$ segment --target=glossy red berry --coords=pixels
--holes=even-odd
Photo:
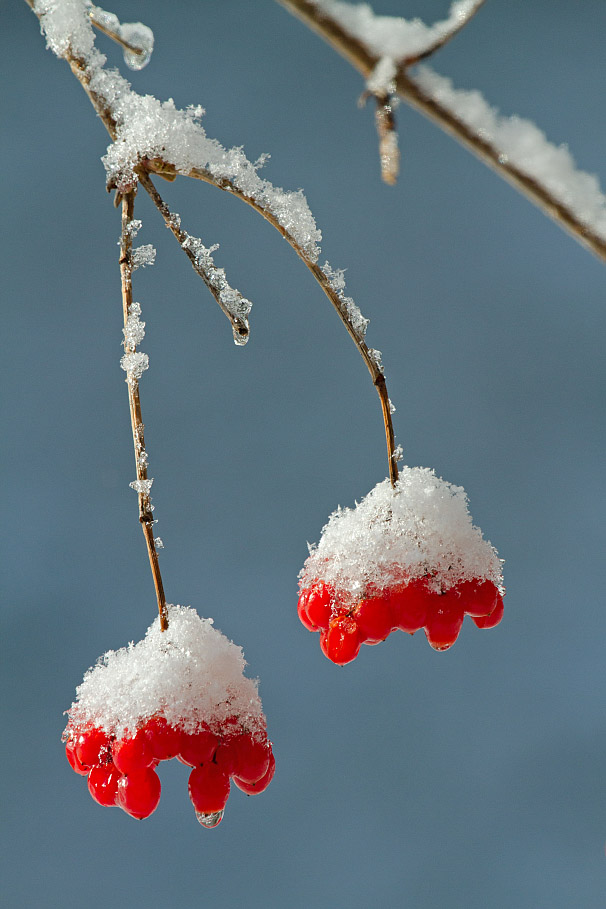
[[[97,765],[90,770],[88,777],[88,785],[89,791],[94,800],[103,806],[110,807],[116,805],[118,790],[118,783],[122,775],[112,763],[102,765]]]
[[[312,630],[323,629],[328,627],[331,618],[334,595],[334,589],[332,586],[320,581],[315,583],[308,592],[306,602],[306,613],[309,623],[313,626]]]
[[[503,600],[500,594],[497,594],[497,602],[495,607],[490,615],[484,616],[472,617],[472,619],[478,628],[482,629],[486,629],[494,627],[499,624],[503,616],[504,610]]]
[[[427,639],[433,649],[440,651],[449,649],[456,640],[462,625],[464,617],[463,608],[460,602],[460,597],[455,589],[442,594],[435,594],[432,598],[427,616],[427,622],[425,628]]]
[[[458,587],[465,613],[473,617],[482,617],[491,615],[497,605],[497,599],[499,596],[498,588],[491,582],[487,580],[482,581],[476,580],[462,582]]]
[[[230,776],[216,764],[211,761],[193,769],[189,777],[188,789],[191,800],[197,812],[208,814],[219,812],[225,807],[230,791]]]
[[[116,802],[126,813],[138,819],[149,817],[157,807],[161,793],[161,784],[159,778],[154,770],[148,767],[143,769],[135,770],[128,774],[120,777],[118,781]]]
[[[300,592],[298,600],[297,609],[298,615],[300,620],[306,629],[313,633],[318,628],[310,621],[307,615],[307,602],[310,591],[309,589],[305,589]]]
[[[389,596],[373,596],[360,601],[353,613],[357,625],[360,638],[365,644],[376,644],[386,639],[394,628],[394,618]]]
[[[151,766],[155,760],[151,745],[143,729],[139,729],[132,737],[127,735],[121,739],[116,740],[113,744],[112,749],[113,762],[121,773],[127,774],[137,770],[142,770]]]
[[[194,733],[183,734],[179,755],[182,762],[194,767],[206,763],[212,759],[219,744],[219,738],[206,727],[203,727]]]
[[[242,791],[249,795],[252,795],[264,791],[269,785],[275,773],[275,758],[271,752],[267,771],[260,779],[253,783],[247,782],[235,776],[233,778],[234,784]]]
[[[149,743],[154,758],[160,761],[170,759],[176,757],[180,752],[183,741],[183,734],[182,730],[174,726],[170,725],[164,717],[163,716],[153,717],[144,725],[144,733]]]
[[[321,644],[323,651],[328,658],[337,665],[344,665],[354,660],[358,654],[362,644],[356,621],[348,615],[340,615],[332,619],[325,635],[321,635]]]
[[[90,725],[79,731],[75,737],[75,753],[81,765],[85,767],[92,767],[109,759],[110,739],[107,733],[98,727]]]
[[[74,771],[81,775],[87,775],[89,771],[89,767],[82,764],[76,753],[76,743],[75,738],[70,738],[66,743],[65,748],[67,760]]]
[[[424,579],[413,579],[406,584],[396,587],[389,595],[391,607],[394,617],[394,624],[401,630],[412,635],[425,626],[427,620],[428,608],[431,598],[430,593]]]
[[[229,766],[228,772],[247,782],[255,782],[265,775],[269,765],[271,750],[271,746],[267,738],[255,738],[249,733],[243,733],[229,741],[226,749],[228,760],[228,764],[222,763],[221,747],[217,753],[217,763],[225,769]]]

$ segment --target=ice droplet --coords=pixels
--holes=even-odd
[[[249,339],[250,335],[248,320],[243,321],[239,320],[237,325],[234,319],[233,328],[233,333],[234,343],[238,346],[242,346],[246,345]]]
[[[221,821],[224,815],[224,810],[212,813],[206,813],[195,811],[196,817],[199,823],[204,827],[208,829],[211,829],[217,826]]]
[[[139,22],[135,23],[125,23],[121,25],[120,32],[120,37],[127,42],[140,50],[140,53],[136,53],[124,48],[124,59],[127,66],[133,70],[141,70],[149,63],[153,51],[154,43],[154,35],[151,29]]]

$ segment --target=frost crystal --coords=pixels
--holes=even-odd
[[[147,244],[135,248],[132,250],[131,259],[133,271],[140,267],[150,266],[154,264],[156,255],[156,250],[151,244]]]
[[[158,618],[152,623],[143,640],[116,651],[109,651],[99,659],[96,666],[88,670],[76,692],[77,696],[68,713],[71,722],[77,725],[91,721],[109,733],[121,736],[128,731],[132,731],[152,716],[161,715],[169,722],[191,733],[205,723],[218,730],[229,717],[236,715],[252,730],[264,730],[265,722],[256,682],[244,676],[245,660],[241,649],[213,627],[212,619],[203,619],[190,607],[168,606],[169,628],[161,633]]]
[[[141,342],[145,335],[145,322],[140,321],[141,308],[139,303],[133,302],[129,308],[129,312],[125,328],[123,328],[124,340],[123,344],[126,350],[133,351]]]
[[[129,484],[130,488],[134,489],[138,494],[142,494],[149,497],[150,491],[154,481],[152,477],[151,479],[137,480],[133,481]]]
[[[483,539],[481,531],[473,525],[468,510],[465,491],[442,480],[431,469],[403,467],[394,490],[388,480],[381,482],[354,508],[337,509],[330,517],[317,546],[312,548],[300,576],[302,587],[310,586],[317,577],[355,595],[361,594],[369,583],[381,588],[411,579],[428,576],[436,590],[445,590],[465,580],[487,579],[501,588],[502,582],[501,561],[492,545]]]
[[[148,369],[149,365],[149,359],[148,355],[142,352],[128,352],[123,355],[120,362],[121,367],[127,374],[127,382],[132,383],[137,382],[142,376],[144,371]]]
[[[155,537],[154,539],[154,543],[157,549],[164,549],[164,544],[161,538],[159,537]]]

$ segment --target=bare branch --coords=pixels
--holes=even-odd
[[[162,631],[168,629],[168,614],[153,529],[154,522],[151,501],[149,492],[151,485],[147,472],[147,457],[145,452],[144,429],[142,418],[137,373],[127,372],[127,383],[131,424],[133,439],[137,480],[133,485],[138,493],[139,509],[139,516],[145,539],[155,588],[160,618],[160,627]],[[136,355],[136,343],[129,336],[128,329],[133,310],[132,283],[132,246],[133,232],[131,226],[133,221],[135,192],[125,194],[122,200],[122,227],[120,249],[120,267],[126,356]]]

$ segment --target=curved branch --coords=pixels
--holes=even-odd
[[[498,145],[466,123],[457,112],[441,101],[439,97],[426,91],[420,82],[406,72],[407,64],[398,68],[396,79],[396,91],[399,97],[457,140],[477,157],[518,190],[549,217],[570,233],[575,239],[602,260],[606,260],[606,236],[582,219],[567,201],[559,198],[535,177],[514,164]],[[277,0],[282,5],[318,34],[357,69],[366,80],[381,58],[336,20],[320,10],[312,0]]]
[[[408,66],[427,58],[445,45],[463,29],[476,14],[486,0],[475,0],[475,2],[471,2],[466,10],[461,12],[456,16],[457,20],[456,24],[450,30],[446,31],[441,35],[430,45],[423,51],[415,55],[405,58],[402,62],[402,66]]]

